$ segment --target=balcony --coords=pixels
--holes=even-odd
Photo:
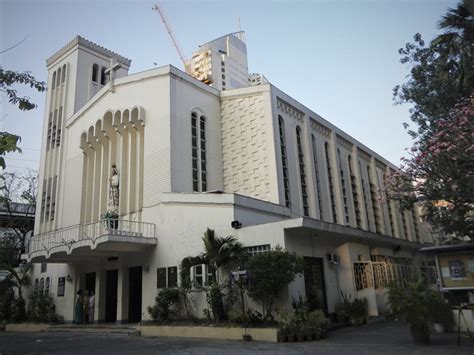
[[[72,226],[33,236],[28,243],[27,254],[23,256],[27,261],[38,262],[51,262],[64,263],[91,258],[116,256],[120,254],[141,252],[157,244],[156,232],[156,228],[155,224],[150,223],[122,220],[107,221],[106,219],[91,223]]]

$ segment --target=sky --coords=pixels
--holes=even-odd
[[[414,33],[421,33],[426,41],[438,35],[437,23],[448,8],[457,6],[456,0],[332,0],[281,1],[273,0],[233,1],[206,1],[176,0],[160,2],[183,50],[188,57],[202,44],[225,34],[239,30],[238,23],[246,33],[247,51],[250,71],[264,74],[271,83],[382,156],[398,166],[412,140],[402,126],[403,122],[409,122],[408,105],[394,105],[392,94],[393,87],[406,81],[409,70],[408,66],[399,62],[398,50],[413,39]],[[0,0],[0,52],[25,39],[20,45],[0,55],[0,64],[5,69],[32,72],[37,79],[47,81],[46,59],[75,37],[79,35],[133,60],[129,74],[168,64],[184,68],[157,12],[151,9],[156,1],[134,0]],[[27,168],[38,169],[45,103],[45,93],[37,93],[27,88],[17,87],[20,94],[29,96],[39,106],[31,112],[21,112],[0,97],[0,130],[20,135],[23,154],[9,154],[6,158],[8,171]]]

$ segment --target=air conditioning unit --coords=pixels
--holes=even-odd
[[[331,253],[327,253],[327,259],[328,263],[333,264],[338,264],[339,262],[339,258],[337,254],[335,253],[329,252]]]

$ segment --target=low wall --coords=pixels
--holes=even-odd
[[[464,319],[461,315],[460,323],[460,327],[462,332],[467,332],[466,325],[472,333],[473,329],[474,331],[474,310],[468,309],[463,309],[462,312],[464,316]],[[453,328],[453,332],[458,330],[459,314],[459,310],[453,310],[453,317],[455,321],[455,324]]]
[[[48,324],[36,323],[14,323],[10,324],[6,324],[5,329],[5,331],[10,332],[40,332],[49,330],[49,326]]]
[[[197,326],[140,326],[136,329],[139,330],[142,336],[147,337],[156,337],[160,336],[169,337],[207,338],[213,339],[232,340],[242,340],[242,335],[247,334],[251,336],[253,340],[274,342],[278,341],[276,328],[248,328],[245,333],[245,328],[231,327],[219,327]]]

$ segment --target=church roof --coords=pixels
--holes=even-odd
[[[120,55],[106,48],[99,45],[80,36],[76,36],[75,38],[65,45],[65,46],[48,58],[46,62],[48,67],[50,65],[60,57],[70,50],[76,46],[80,45],[84,47],[88,48],[105,56],[116,59],[120,63],[130,68],[131,60]]]

